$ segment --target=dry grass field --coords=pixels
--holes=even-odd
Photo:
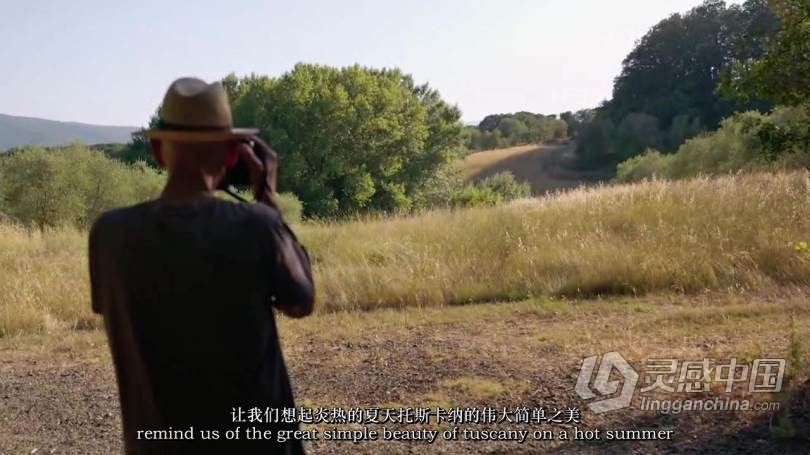
[[[810,240],[810,171],[801,171],[584,188],[492,208],[434,211],[411,217],[302,224],[295,228],[314,257],[319,309],[311,318],[279,321],[299,404],[310,406],[574,406],[583,409],[582,427],[672,429],[673,440],[619,443],[536,441],[525,444],[440,442],[432,446],[386,442],[345,445],[321,442],[311,445],[312,453],[424,453],[538,453],[717,452],[806,453],[810,423],[807,341],[810,330],[810,252],[803,242]],[[84,232],[67,229],[39,233],[6,224],[0,227],[0,433],[0,453],[114,453],[120,450],[120,427],[114,378],[100,321],[89,312]],[[791,405],[788,419],[775,412],[688,412],[665,415],[636,409],[594,416],[573,391],[582,358],[618,349],[636,368],[652,357],[676,357],[684,360],[776,357],[790,359],[791,375],[784,394],[755,397]],[[786,425],[794,429],[790,438],[775,430]]]
[[[790,173],[767,173],[672,182],[664,181],[579,189],[539,199],[530,199],[490,208],[433,211],[416,216],[334,223],[303,223],[295,228],[313,258],[321,312],[443,306],[471,303],[520,300],[536,296],[640,295],[657,292],[694,292],[731,289],[742,291],[792,285],[810,285],[810,253],[791,246],[808,240],[810,225],[807,209],[810,198],[810,178],[807,170]],[[85,232],[67,229],[42,233],[8,225],[0,226],[0,336],[97,327],[98,321],[89,309]]]

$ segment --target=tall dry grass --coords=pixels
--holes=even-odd
[[[742,175],[714,179],[702,178],[677,182],[661,181],[578,190],[494,208],[435,211],[412,217],[332,223],[302,223],[295,228],[314,259],[320,311],[371,309],[382,307],[435,306],[468,302],[522,299],[531,295],[590,295],[604,293],[690,292],[706,289],[748,289],[793,284],[810,286],[810,254],[790,243],[810,240],[810,171]],[[40,235],[7,225],[0,227],[0,335],[92,326],[98,323],[89,310],[84,233],[64,229]]]
[[[48,231],[44,233],[6,223],[0,225],[0,336],[55,330],[67,328],[86,328],[98,326],[99,322],[89,309],[89,289],[86,254],[86,233],[73,228],[68,228]]]
[[[637,184],[575,190],[542,199],[521,201],[508,206],[428,213],[418,217],[365,223],[307,225],[300,228],[301,236],[314,253],[322,310],[327,310],[419,305],[424,306],[476,301],[520,299],[533,294],[576,295],[662,291],[690,292],[705,289],[729,288],[742,289],[785,284],[810,284],[810,256],[791,247],[790,243],[810,238],[810,172],[789,173],[742,175],[715,179],[701,178],[685,181],[650,181]]]

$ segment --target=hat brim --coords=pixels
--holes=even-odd
[[[146,130],[133,133],[136,136],[141,136],[152,139],[157,139],[173,141],[196,142],[215,142],[232,140],[237,139],[245,139],[258,134],[259,130],[254,128],[234,128],[230,129],[206,131],[161,129]]]

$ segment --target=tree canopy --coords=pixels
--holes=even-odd
[[[465,132],[465,144],[469,150],[485,150],[534,143],[538,143],[554,139],[561,139],[567,137],[567,129],[568,125],[565,121],[557,119],[555,115],[546,115],[522,111],[517,113],[503,114],[494,114],[486,116],[477,127],[468,127]]]
[[[231,102],[234,125],[259,127],[261,137],[277,151],[279,158],[279,191],[293,192],[302,200],[304,216],[331,217],[365,211],[401,211],[425,205],[437,174],[462,152],[460,109],[445,102],[437,91],[425,84],[417,85],[411,77],[397,69],[374,69],[357,65],[341,68],[310,64],[299,64],[279,78],[257,75],[238,77],[232,74],[222,80]],[[144,160],[152,162],[147,143],[135,141],[119,156],[127,161]],[[150,122],[150,126],[157,124],[161,113],[159,107]]]
[[[588,164],[613,164],[640,153],[650,146],[672,152],[685,140],[706,130],[715,129],[723,118],[737,111],[753,109],[766,110],[772,106],[762,99],[740,100],[725,96],[717,90],[724,69],[734,61],[755,59],[764,53],[764,42],[778,30],[779,22],[764,0],[748,0],[740,5],[727,5],[723,0],[708,0],[685,14],[674,14],[652,27],[623,62],[621,74],[615,80],[613,98],[600,107],[591,127],[584,131],[579,146],[580,157]]]
[[[737,59],[728,71],[724,86],[725,92],[738,95],[745,99],[751,96],[760,96],[781,104],[792,105],[807,103],[810,98],[810,0],[770,0],[769,5],[778,17],[781,24],[779,31],[773,36],[763,40],[763,45],[766,51],[763,55]]]
[[[231,95],[236,125],[258,126],[262,137],[278,152],[280,164],[279,189],[296,193],[303,201],[305,214],[309,216],[332,216],[369,210],[395,211],[408,209],[419,203],[425,184],[438,169],[456,157],[460,151],[460,110],[444,102],[436,91],[425,85],[416,85],[411,77],[396,69],[374,69],[358,66],[335,68],[321,65],[297,64],[293,70],[276,79],[254,76],[239,79],[229,75],[224,82]]]

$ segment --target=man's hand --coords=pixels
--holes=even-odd
[[[277,177],[277,154],[266,143],[256,136],[250,137],[254,144],[253,149],[248,145],[243,143],[237,148],[241,159],[247,164],[250,175],[253,193],[257,201],[268,205],[279,210],[279,208],[275,201]]]

